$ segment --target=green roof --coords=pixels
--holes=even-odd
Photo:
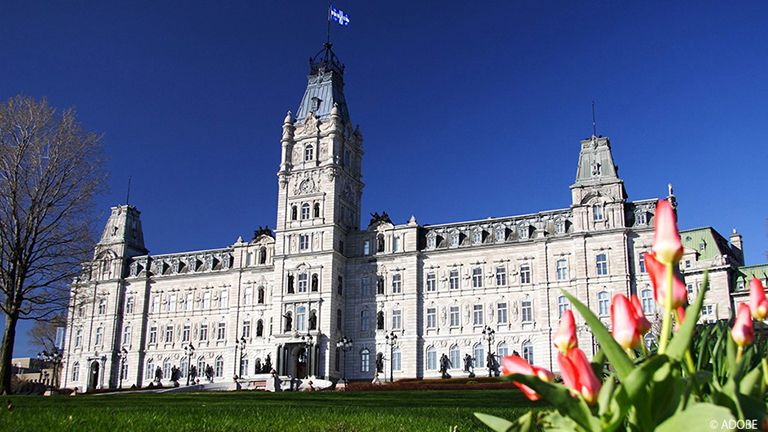
[[[681,239],[684,247],[695,250],[699,253],[700,259],[709,259],[726,254],[730,255],[730,249],[729,242],[724,237],[711,227],[705,227],[680,231]]]
[[[765,285],[768,281],[768,263],[761,264],[746,266],[739,266],[735,274],[736,282],[735,286],[738,291],[739,287],[738,281],[743,283],[743,290],[749,290],[749,283],[753,277],[760,279]]]

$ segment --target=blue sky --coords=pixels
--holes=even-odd
[[[765,262],[768,245],[768,200],[765,168],[768,163],[768,2],[561,2],[539,1],[464,2],[348,1],[334,3],[352,17],[349,28],[332,27],[333,48],[346,65],[346,94],[352,119],[362,127],[365,149],[363,214],[385,210],[400,224],[414,214],[420,223],[437,223],[526,213],[569,206],[580,141],[591,133],[591,100],[597,101],[598,133],[609,136],[630,200],[665,196],[667,182],[673,182],[679,202],[682,228],[713,226],[726,236],[734,226],[744,235],[747,263]],[[287,2],[4,1],[0,17],[0,100],[19,93],[46,98],[56,107],[75,106],[85,127],[102,133],[110,174],[109,191],[98,199],[104,221],[110,206],[124,201],[128,176],[132,176],[131,202],[141,209],[147,247],[154,253],[222,247],[251,235],[256,226],[275,224],[280,128],[286,110],[296,110],[306,85],[307,58],[321,48],[325,35],[326,2],[298,0]],[[26,343],[26,326],[21,329],[16,356],[37,352]]]

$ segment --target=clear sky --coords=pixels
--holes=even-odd
[[[693,1],[689,2],[459,1],[339,1],[334,4],[351,16],[349,28],[331,27],[335,51],[346,65],[346,95],[353,121],[361,125],[365,147],[363,214],[386,210],[398,224],[415,215],[421,224],[520,214],[569,206],[580,141],[591,134],[591,100],[597,103],[597,133],[611,137],[615,158],[631,200],[663,196],[672,181],[680,206],[681,228],[712,226],[727,236],[735,226],[744,236],[747,263],[765,262],[768,245],[768,151],[768,2]],[[109,191],[98,199],[104,223],[110,206],[124,202],[128,177],[132,176],[131,202],[141,210],[146,243],[152,254],[221,247],[250,236],[258,225],[275,225],[281,123],[287,110],[296,110],[306,84],[307,58],[322,48],[326,26],[326,1],[57,1],[4,1],[0,11],[0,100],[19,93],[46,98],[56,107],[75,106],[85,127],[102,133],[110,171]],[[37,352],[25,341],[26,326],[21,328],[16,357]]]

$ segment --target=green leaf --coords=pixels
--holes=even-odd
[[[586,321],[591,329],[595,338],[616,372],[617,376],[621,382],[631,373],[634,367],[632,360],[627,355],[621,347],[613,338],[611,334],[594,313],[585,305],[567,291],[563,290],[564,294]]]
[[[704,276],[703,287],[699,292],[696,299],[693,304],[688,307],[685,314],[686,317],[681,327],[671,340],[666,353],[669,357],[681,361],[686,351],[690,345],[700,314],[706,291],[709,289],[708,278],[708,274],[705,270]]]
[[[739,383],[739,390],[742,394],[760,398],[763,393],[762,389],[763,377],[761,365],[759,365],[746,374]]]
[[[575,397],[571,394],[571,390],[563,385],[545,382],[534,376],[522,375],[513,375],[514,381],[524,384],[536,391],[541,397],[552,404],[559,411],[570,418],[586,431],[600,430],[600,422],[592,413],[591,409],[581,397]]]
[[[727,430],[728,428],[722,428],[723,423],[735,419],[727,408],[707,403],[698,403],[689,406],[683,411],[679,412],[662,423],[654,430],[658,432],[700,431],[712,431]]]
[[[493,430],[497,432],[507,432],[514,424],[508,420],[490,415],[481,413],[473,413],[477,418]],[[529,411],[528,415],[532,414]]]

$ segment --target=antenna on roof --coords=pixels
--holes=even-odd
[[[129,205],[130,196],[131,182],[131,176],[129,176],[128,183],[126,201],[126,205]]]
[[[592,135],[593,137],[597,136],[596,131],[596,121],[595,106],[595,102],[593,99],[592,104]]]

